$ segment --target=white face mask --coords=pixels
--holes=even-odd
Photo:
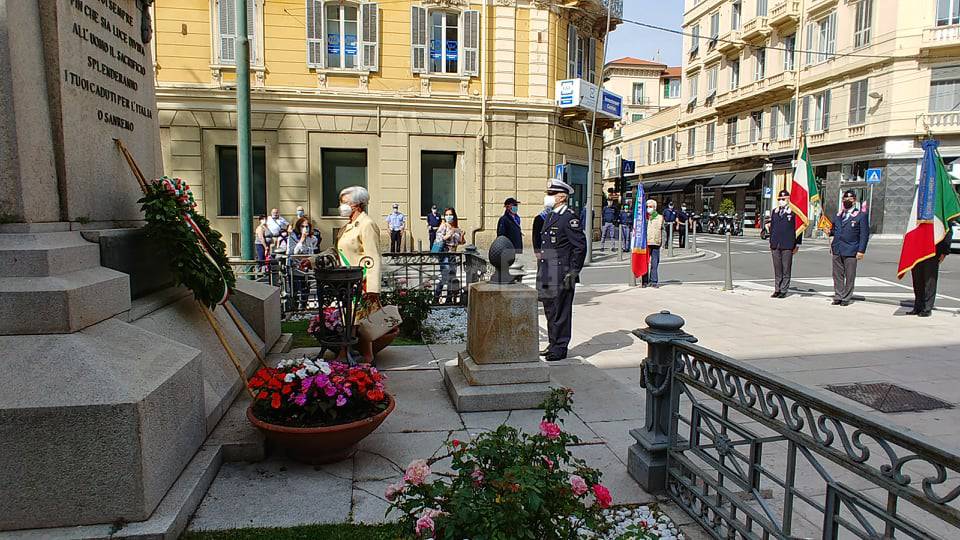
[[[352,207],[348,204],[341,204],[339,207],[339,213],[341,217],[350,217],[353,211]]]
[[[787,206],[787,202],[789,201],[783,199],[779,199],[781,200],[778,200],[778,206],[781,208],[783,208]]]
[[[546,195],[544,198],[544,207],[547,209],[552,209],[555,207],[556,203],[556,197],[553,195]]]
[[[447,223],[452,223],[454,220],[454,216],[450,215],[447,215],[443,217]]]
[[[654,208],[650,207],[647,207],[647,214],[652,214],[654,212]]]
[[[302,230],[303,235],[306,236],[310,234],[310,228],[308,227],[303,227]]]

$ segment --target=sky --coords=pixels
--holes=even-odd
[[[655,60],[659,54],[660,62],[673,66],[681,66],[682,42],[680,35],[640,27],[625,21],[612,33],[606,57],[608,61],[628,56],[648,60]],[[682,25],[684,0],[624,0],[624,19],[632,20],[669,28],[680,29]]]

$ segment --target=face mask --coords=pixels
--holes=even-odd
[[[310,228],[308,227],[303,227],[302,229],[303,235],[309,235],[310,233]]]
[[[273,214],[271,217],[275,220],[279,218],[279,214]]]
[[[654,212],[654,208],[650,207],[649,206],[646,210],[648,215],[653,213]]]
[[[448,215],[444,216],[446,222],[448,223],[452,223],[454,220],[454,216],[452,215]]]
[[[436,213],[437,212],[437,208],[432,208],[431,211],[432,213]]]
[[[517,213],[518,211],[518,206],[514,205],[510,207],[510,209],[513,213]]]
[[[393,208],[393,213],[399,213],[399,209],[396,207]]]
[[[304,210],[297,210],[296,215],[299,217],[303,217],[305,213]]]
[[[339,213],[341,217],[349,217],[352,213],[352,208],[350,205],[346,204],[341,204],[339,207]]]
[[[847,209],[851,209],[854,205],[854,201],[848,200],[844,200],[843,203],[844,208]]]
[[[778,200],[778,206],[781,208],[783,208],[787,206],[787,200],[786,200],[780,199],[782,200]]]
[[[556,203],[556,197],[553,195],[546,195],[544,198],[544,207],[548,209],[551,209],[555,207]]]
[[[682,206],[681,209],[682,211],[686,211],[686,207],[684,206]]]

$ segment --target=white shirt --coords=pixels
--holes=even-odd
[[[290,224],[281,216],[275,219],[274,219],[272,215],[267,217],[266,224],[267,227],[270,231],[273,236],[279,235],[281,231],[286,229]]]

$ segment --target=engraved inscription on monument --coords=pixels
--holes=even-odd
[[[95,221],[140,219],[136,201],[140,195],[125,162],[114,146],[113,139],[122,139],[148,177],[158,175],[160,165],[156,113],[156,104],[150,44],[143,42],[143,36],[150,36],[140,9],[144,3],[133,0],[55,0],[47,9],[55,9],[56,35],[51,37],[49,28],[45,28],[45,37],[55,39],[57,44],[56,66],[59,83],[58,109],[62,156],[58,165],[58,174],[67,178],[67,211],[71,220],[86,218]]]

